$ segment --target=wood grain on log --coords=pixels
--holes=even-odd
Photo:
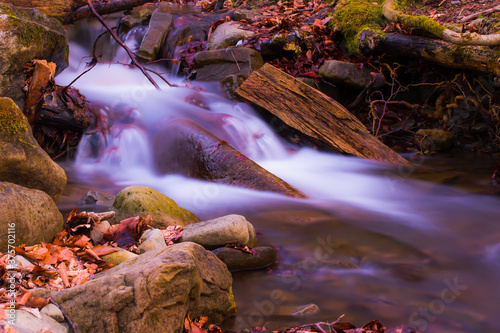
[[[289,126],[294,128],[308,136],[323,142],[334,151],[345,153],[364,158],[386,161],[398,164],[409,164],[409,162],[371,135],[360,121],[339,103],[315,89],[270,65],[266,64],[258,70],[252,73],[236,92],[237,96],[243,100],[251,103],[273,114]]]

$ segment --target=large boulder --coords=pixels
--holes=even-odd
[[[248,48],[240,47],[242,48],[231,48],[219,50],[207,51],[198,52],[194,57],[194,61],[196,69],[196,79],[199,81],[219,81],[229,75],[234,75],[239,77],[246,78],[254,71],[262,67],[264,63],[262,57],[258,51]]]
[[[22,244],[31,245],[52,241],[56,233],[62,230],[64,221],[62,216],[52,199],[45,193],[39,190],[30,189],[14,184],[6,182],[0,182],[0,251],[5,252],[8,248],[8,244],[13,245],[18,245]]]
[[[252,247],[256,246],[256,237],[255,230],[252,224],[246,220],[246,218],[240,215],[233,214],[193,224],[187,226],[183,229],[181,241],[194,242],[199,244],[208,249],[212,249],[234,243],[235,244],[240,244]]]
[[[278,193],[293,197],[304,197],[304,195],[284,181],[266,170],[225,142],[194,122],[186,120],[175,120],[165,124],[153,139],[155,167],[160,174],[177,173],[194,178],[208,180],[218,183],[243,187],[263,191]]]
[[[252,36],[256,33],[249,30],[245,30],[241,28],[241,23],[232,21],[221,24],[217,27],[210,36],[208,42],[208,46],[209,50],[221,49],[229,47],[234,46],[240,41]]]
[[[9,4],[0,3],[0,96],[6,96],[12,98],[23,109],[25,94],[23,90],[25,82],[24,65],[34,59],[43,59],[54,62],[57,66],[56,75],[68,66],[69,47],[66,38],[66,33],[62,25],[56,20],[35,9],[15,7]]]
[[[67,179],[64,170],[51,159],[47,154],[38,144],[32,135],[31,129],[26,118],[12,100],[13,99],[0,97],[0,181],[5,181],[10,182],[30,188],[44,191],[48,194],[56,201],[62,193],[66,185]]]
[[[210,322],[221,322],[225,317],[235,314],[236,308],[232,292],[232,277],[226,267],[216,256],[199,245],[192,243],[183,243],[170,246],[162,250],[150,251],[98,275],[92,280],[82,285],[64,290],[52,292],[51,297],[64,311],[75,325],[78,333],[95,332],[140,332],[145,333],[152,332],[179,333],[183,331],[183,322],[188,313],[192,319],[201,315],[209,317]]]
[[[109,221],[112,223],[117,223],[122,220],[130,217],[137,216],[145,217],[151,214],[153,219],[152,225],[154,228],[165,229],[166,227],[176,225],[185,226],[191,223],[195,223],[201,221],[193,213],[178,206],[174,201],[163,194],[151,188],[144,186],[129,186],[118,193],[111,209],[117,214]]]

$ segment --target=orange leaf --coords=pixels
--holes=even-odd
[[[108,254],[113,252],[118,251],[118,249],[105,245],[97,245],[92,248],[92,251],[98,256],[100,256]]]
[[[60,276],[63,282],[65,287],[69,287],[70,285],[67,273],[67,269],[65,264],[64,263],[59,264],[58,269],[59,276]]]
[[[29,298],[31,297],[32,293],[33,292],[26,292],[21,298],[19,302],[17,302],[21,305],[25,305]]]

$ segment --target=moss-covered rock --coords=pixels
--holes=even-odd
[[[41,242],[48,242],[52,241],[56,233],[62,230],[63,224],[63,218],[52,199],[44,192],[27,188],[7,182],[0,182],[0,251],[4,252],[8,250],[8,245],[18,245],[22,244],[31,245],[37,244]]]
[[[454,135],[448,131],[436,129],[421,129],[416,132],[415,137],[415,142],[421,149],[431,151],[439,151],[446,150],[452,147],[454,140]]]
[[[178,206],[174,201],[163,194],[151,188],[144,186],[129,186],[118,193],[111,209],[116,212],[115,217],[109,221],[112,223],[117,223],[123,219],[135,216],[139,216],[144,217],[150,214],[153,218],[152,226],[156,228],[163,229],[168,226],[179,225],[183,226],[201,221],[192,213]]]
[[[32,135],[30,127],[26,118],[19,109],[12,99],[0,97],[0,181],[5,181],[10,182],[30,188],[44,191],[48,194],[56,201],[60,196],[66,185],[67,180],[65,172],[60,166],[56,164],[38,144]]]
[[[25,78],[23,71],[24,65],[34,59],[43,59],[57,63],[56,75],[68,66],[69,49],[64,28],[57,20],[48,17],[38,10],[27,8],[18,8],[9,4],[0,4],[0,96],[11,97],[19,106],[23,107],[25,95],[23,89]]]

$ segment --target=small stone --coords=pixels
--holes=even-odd
[[[250,23],[256,20],[260,20],[263,16],[260,12],[260,11],[256,9],[251,9],[239,8],[235,10],[234,15],[234,21],[237,21],[244,20],[249,23]]]
[[[222,49],[236,45],[238,41],[248,38],[254,35],[255,33],[248,30],[244,30],[240,28],[241,24],[238,22],[231,21],[222,24],[217,27],[210,36],[208,43],[208,50]]]
[[[107,221],[102,221],[95,227],[90,231],[90,237],[92,240],[94,244],[98,244],[102,238],[103,234],[107,232],[110,227],[110,223]]]
[[[435,129],[419,129],[415,135],[415,143],[419,146],[424,150],[431,151],[439,151],[446,150],[452,147],[454,140],[454,135],[448,131]]]
[[[69,328],[65,323],[61,323],[44,313],[40,313],[41,319],[30,313],[19,308],[16,312],[15,324],[10,326],[17,332],[28,333],[38,333],[44,329],[48,329],[53,333],[65,333],[69,332]],[[3,310],[6,312],[9,310]],[[6,313],[7,317],[9,315]]]
[[[58,322],[62,323],[65,319],[64,316],[62,312],[58,307],[53,304],[48,304],[42,308],[41,313],[44,314],[45,314],[54,319]]]
[[[341,84],[358,88],[365,88],[372,80],[371,72],[365,68],[360,68],[352,63],[335,60],[327,60],[319,69],[319,75],[325,79],[334,83]],[[377,81],[376,87],[380,87],[378,77],[375,77]],[[385,83],[385,78],[382,82]]]
[[[26,267],[34,264],[24,257],[20,255],[16,255],[15,257],[14,255],[14,259],[16,263],[17,267]]]
[[[101,205],[110,206],[113,202],[115,197],[111,194],[99,191],[88,191],[86,195],[82,197],[82,201],[87,204]]]
[[[122,249],[118,249],[120,250],[104,255],[100,257],[109,264],[112,264],[116,266],[127,260],[132,259],[138,257],[138,255],[129,251]]]
[[[151,230],[146,230],[143,234],[140,239],[140,244],[138,247],[140,254],[152,250],[163,249],[167,247],[164,237],[162,233],[159,229],[149,229]]]
[[[256,239],[255,230],[252,224],[246,220],[246,218],[240,215],[233,214],[206,221],[188,225],[184,227],[181,242],[194,242],[199,244],[208,249],[211,249],[224,246],[232,243],[245,245],[251,247],[256,246]]]
[[[221,261],[225,263],[229,270],[233,271],[249,269],[259,269],[273,264],[276,260],[276,249],[272,247],[258,247],[254,248],[256,254],[253,254],[233,248],[227,247],[222,247],[212,251]]]

